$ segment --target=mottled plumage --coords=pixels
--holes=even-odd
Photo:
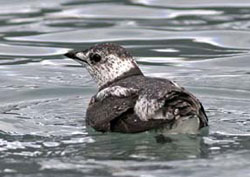
[[[72,58],[85,65],[89,72],[99,85],[99,91],[93,96],[87,109],[86,118],[87,123],[95,129],[104,132],[109,131],[130,133],[146,131],[151,129],[160,130],[169,133],[198,133],[199,129],[208,125],[208,121],[204,110],[198,99],[189,92],[175,83],[166,79],[145,77],[141,72],[133,58],[125,49],[118,45],[109,43],[100,44],[83,51],[71,51],[65,55]]]

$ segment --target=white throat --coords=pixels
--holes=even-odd
[[[98,84],[99,87],[101,87],[109,82],[111,82],[120,77],[134,68],[138,68],[136,62],[131,58],[121,59],[114,55],[109,55],[107,61],[104,63],[98,63],[95,65],[91,66],[87,66],[88,71],[93,78],[95,79]]]

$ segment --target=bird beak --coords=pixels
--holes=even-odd
[[[81,64],[86,63],[87,63],[87,57],[85,53],[85,52],[74,50],[72,50],[63,55],[69,58],[73,59]]]
[[[65,56],[72,59],[77,59],[76,55],[78,52],[74,50],[70,50],[72,51],[69,51],[65,54],[63,55]]]

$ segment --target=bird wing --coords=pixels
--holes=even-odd
[[[197,115],[201,121],[200,122],[200,128],[207,125],[207,117],[201,104],[197,98],[183,88],[168,80],[152,79],[148,78],[141,86],[135,87],[134,85],[130,85],[131,87],[116,86],[108,87],[100,91],[94,96],[92,98],[88,107],[86,115],[86,121],[90,126],[99,131],[137,132],[145,131],[154,128],[159,127],[166,123],[172,122],[181,117]],[[137,83],[135,82],[126,82],[128,83]]]
[[[110,131],[111,127],[111,121],[115,119],[130,109],[134,107],[136,101],[138,96],[138,93],[136,89],[120,87],[114,86],[116,87],[111,87],[103,90],[99,92],[93,97],[92,98],[88,107],[86,115],[86,119],[87,123],[95,129],[101,131]]]
[[[197,115],[200,119],[200,127],[207,125],[207,118],[202,105],[201,104],[198,99],[186,90],[175,83],[168,80],[158,80],[157,83],[150,82],[139,95],[134,108],[135,112],[141,120],[145,121],[154,120],[154,119],[159,120],[172,120],[180,118],[180,117]]]

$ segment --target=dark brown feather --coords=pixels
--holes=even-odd
[[[164,99],[165,101],[164,105],[162,109],[166,112],[172,113],[176,117],[194,116],[198,116],[200,120],[200,128],[207,126],[207,117],[205,113],[204,109],[198,99],[191,94],[183,88],[177,86],[170,81],[166,79],[162,79],[152,78],[141,76],[132,76],[118,81],[106,87],[119,86],[129,88],[138,89],[140,90],[138,94],[135,94],[128,97],[123,98],[112,96],[106,98],[102,101],[94,101],[94,96],[87,110],[87,123],[95,129],[104,132],[109,131],[129,133],[147,131],[145,130],[155,129],[163,127],[171,127],[175,119],[170,120],[158,119],[151,119],[147,121],[143,121],[135,114],[134,109],[135,104],[137,99],[140,94],[146,94],[148,99],[157,99],[161,100]]]

